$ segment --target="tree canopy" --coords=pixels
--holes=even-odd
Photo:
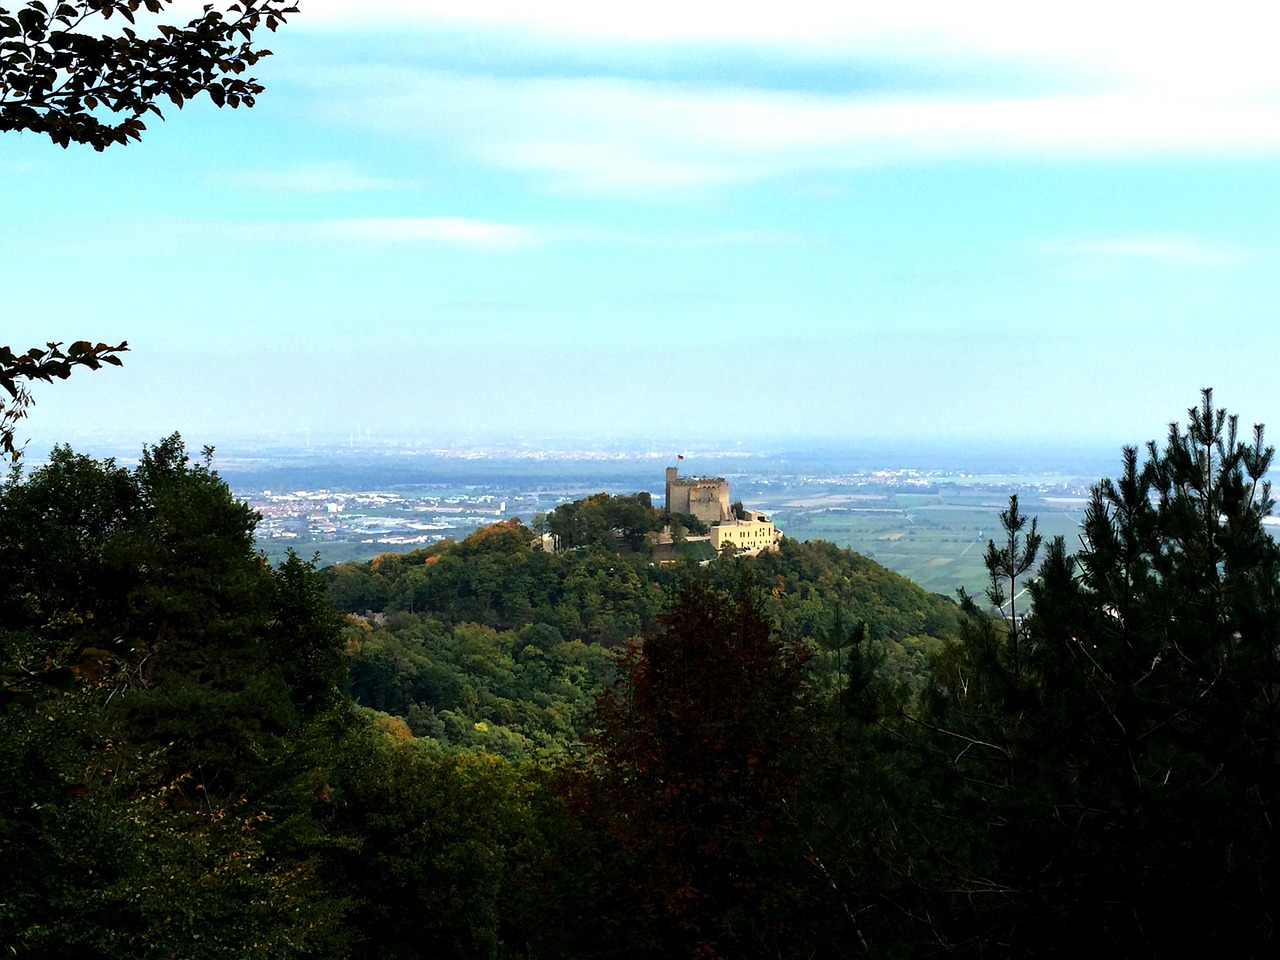
[[[0,345],[0,387],[10,396],[7,402],[0,396],[0,452],[16,459],[22,446],[14,441],[17,422],[27,416],[28,410],[34,401],[27,387],[31,381],[51,382],[55,379],[67,379],[75,368],[99,369],[103,364],[119,366],[121,362],[118,354],[128,350],[127,341],[115,346],[102,343],[94,344],[87,341],[77,341],[64,350],[60,343],[51,342],[23,353],[14,353],[11,347]]]
[[[326,937],[327,920],[296,918],[291,904],[304,888],[317,892],[295,840],[269,836],[268,820],[300,813],[290,760],[310,730],[335,708],[343,666],[337,620],[310,565],[294,556],[273,570],[253,550],[254,515],[204,461],[192,463],[177,435],[148,448],[134,470],[58,448],[44,467],[0,485],[0,766],[0,876],[0,949],[22,956],[200,957],[287,956]]]
[[[140,139],[148,113],[162,117],[161,103],[180,107],[203,92],[218,106],[252,106],[263,85],[243,73],[271,52],[255,45],[255,34],[262,26],[273,32],[298,7],[287,0],[242,0],[229,4],[205,4],[200,15],[180,26],[162,21],[173,0],[77,0],[69,2],[34,0],[15,10],[0,6],[0,131],[32,131],[66,148],[72,143],[91,145],[95,150]],[[120,29],[100,33],[113,18]]]

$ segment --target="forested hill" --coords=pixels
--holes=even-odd
[[[346,563],[324,568],[330,599],[338,610],[350,613],[421,613],[447,624],[469,622],[509,631],[539,623],[556,629],[566,639],[615,646],[639,637],[663,608],[665,591],[688,580],[700,568],[694,563],[655,564],[640,556],[626,557],[600,546],[561,553],[545,552],[534,546],[535,534],[515,519],[483,528],[460,542],[446,541],[408,554],[385,554],[365,563]],[[874,561],[824,541],[802,542],[787,538],[778,553],[715,560],[704,569],[715,586],[731,586],[746,578],[768,594],[766,606],[788,637],[806,639],[822,637],[838,604],[847,618],[867,623],[874,641],[901,645],[916,638],[955,635],[960,612],[951,599],[929,592]]]
[[[831,630],[837,618],[860,638],[878,674],[908,694],[924,685],[928,651],[957,633],[959,610],[951,600],[928,592],[877,563],[828,543],[785,540],[779,553],[658,565],[642,554],[620,555],[611,536],[590,538],[588,546],[556,554],[539,549],[540,538],[515,519],[485,527],[460,542],[447,541],[407,554],[385,554],[367,563],[346,563],[325,568],[329,597],[338,609],[356,615],[347,629],[351,694],[358,703],[402,719],[415,736],[521,759],[572,748],[587,731],[596,697],[612,680],[617,664],[612,650],[653,632],[679,589],[695,579],[731,594],[751,589],[781,635],[806,645],[812,658],[810,670],[818,683],[834,683],[845,654]],[[599,503],[603,494],[580,503]]]
[[[47,465],[0,486],[0,955],[29,958],[410,960],[421,957],[551,960],[755,960],[860,954],[876,957],[1274,956],[1277,937],[1276,809],[1280,808],[1280,549],[1262,524],[1273,510],[1261,431],[1246,445],[1206,390],[1203,406],[1142,464],[1129,447],[1118,478],[1095,486],[1076,555],[1041,539],[1013,497],[986,554],[993,594],[1020,597],[1009,620],[926,594],[871,562],[823,543],[787,543],[777,555],[660,567],[588,544],[575,553],[542,554],[519,523],[500,523],[458,543],[322,573],[295,557],[274,569],[253,551],[254,517],[205,462],[191,462],[177,436],[148,449],[135,470],[57,450]],[[371,613],[338,618],[328,597]]]
[[[385,554],[367,563],[346,563],[325,568],[329,597],[340,610],[356,615],[347,631],[352,696],[361,704],[403,719],[414,735],[522,759],[572,746],[586,732],[595,698],[610,681],[616,666],[611,650],[652,632],[678,589],[694,578],[731,593],[752,589],[782,636],[807,644],[815,677],[835,677],[841,656],[831,632],[838,608],[842,622],[863,638],[881,673],[908,692],[923,685],[929,648],[957,632],[958,606],[868,559],[826,543],[785,541],[777,554],[660,565],[640,556],[625,557],[601,544],[561,553],[545,552],[532,545],[540,539],[515,519],[484,528],[460,542],[447,541],[409,554]]]

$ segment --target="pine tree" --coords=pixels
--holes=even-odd
[[[1163,450],[1152,442],[1140,467],[1136,448],[1125,449],[1121,476],[1095,486],[1082,531],[1082,550],[1073,558],[1060,540],[1052,545],[1032,591],[1035,614],[1026,631],[1044,705],[1030,744],[1057,773],[1046,786],[1054,806],[1044,812],[1071,826],[1054,869],[1054,904],[1081,947],[1115,945],[1128,953],[1181,954],[1197,945],[1221,954],[1256,956],[1275,935],[1275,830],[1280,692],[1277,627],[1280,622],[1280,551],[1261,523],[1274,506],[1265,476],[1274,455],[1258,425],[1249,443],[1239,440],[1237,418],[1216,407],[1207,389],[1184,429],[1172,423]]]

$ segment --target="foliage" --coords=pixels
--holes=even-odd
[[[1054,791],[1083,810],[1075,834],[1091,859],[1092,889],[1068,885],[1070,909],[1107,923],[1106,937],[1142,950],[1222,949],[1239,956],[1253,953],[1277,934],[1271,906],[1277,893],[1275,833],[1280,734],[1280,549],[1261,524],[1274,506],[1265,477],[1274,457],[1259,424],[1248,442],[1238,438],[1237,418],[1214,406],[1212,392],[1205,389],[1184,430],[1172,423],[1163,449],[1151,442],[1142,468],[1135,449],[1125,449],[1122,475],[1095,487],[1084,525],[1084,549],[1073,559],[1056,543],[1033,592],[1036,615],[1031,630],[1038,670],[1055,692],[1042,728],[1043,750],[1053,750],[1064,774]]]
[[[794,840],[788,804],[796,796],[811,715],[804,680],[805,649],[778,637],[758,600],[745,588],[736,600],[706,585],[693,584],[679,595],[657,631],[629,650],[621,683],[601,700],[600,731],[590,739],[593,762],[574,789],[576,815],[601,836],[595,842],[621,850],[621,896],[613,936],[622,935],[638,955],[685,957],[771,956],[788,935],[789,918],[801,898],[808,867]]]
[[[600,645],[565,640],[554,627],[536,623],[515,631],[500,631],[473,624],[447,625],[423,615],[397,614],[384,625],[352,624],[346,631],[351,696],[359,703],[403,719],[414,735],[459,748],[481,749],[515,760],[572,752],[587,731],[595,696],[613,679],[614,657]]]
[[[253,45],[254,33],[264,26],[272,32],[298,7],[287,0],[244,0],[226,5],[205,4],[202,13],[181,27],[157,21],[153,37],[137,31],[137,14],[161,16],[174,0],[80,0],[46,3],[32,0],[13,12],[0,6],[0,131],[30,131],[46,136],[59,145],[88,144],[99,150],[141,138],[146,114],[161,116],[161,101],[179,106],[205,92],[217,106],[252,106],[263,88],[257,80],[241,75],[271,52]],[[93,23],[118,16],[129,24],[112,33],[95,33]],[[104,113],[122,116],[119,122],[104,118]]]
[[[659,523],[664,526],[671,526],[674,537],[678,531],[689,534],[698,535],[708,535],[710,528],[706,523],[694,515],[664,510],[659,519]]]
[[[567,504],[562,504],[546,516],[547,531],[557,538],[560,549],[591,547],[614,551],[618,538],[633,551],[642,550],[646,543],[646,536],[661,527],[660,513],[652,506],[649,493],[641,493],[627,495],[610,495],[601,493]]]
[[[518,917],[522,884],[542,844],[541,831],[555,824],[534,817],[545,792],[538,777],[483,751],[446,756],[397,737],[365,712],[341,720],[323,739],[323,780],[309,809],[327,842],[316,853],[316,867],[331,895],[345,897],[348,946],[342,957],[390,959],[428,956],[489,958],[504,954],[507,940],[518,944],[528,933],[511,922]]]
[[[1274,946],[1277,882],[1274,819],[1280,736],[1280,644],[1280,550],[1261,524],[1274,506],[1264,477],[1274,457],[1259,425],[1248,442],[1239,439],[1236,419],[1215,407],[1207,389],[1184,429],[1173,423],[1163,448],[1152,442],[1141,465],[1136,448],[1125,448],[1121,476],[1096,484],[1083,526],[1081,551],[1074,556],[1056,539],[1030,588],[1034,607],[1021,632],[1023,657],[1018,661],[1013,627],[971,612],[971,626],[936,664],[928,714],[938,820],[925,822],[948,866],[952,920],[930,931],[955,947],[1041,955],[1102,951],[1124,955],[1178,955],[1214,951],[1239,956],[1264,955]],[[993,575],[1008,570],[999,553],[990,558]]]
[[[1262,526],[1273,505],[1265,476],[1274,458],[1259,426],[1247,442],[1208,392],[1162,446],[1125,450],[1120,477],[1096,485],[1075,557],[1056,539],[1035,577],[1036,528],[1012,500],[987,554],[994,611],[928,594],[847,550],[786,540],[778,553],[667,567],[595,543],[577,551],[544,554],[518,521],[491,525],[463,541],[318,572],[295,555],[274,570],[252,551],[255,517],[175,435],[148,449],[135,469],[57,449],[46,466],[0,485],[0,900],[0,949],[23,956],[166,957],[812,957],[850,949],[873,956],[1271,955],[1278,876],[1274,827],[1280,754],[1280,550]],[[329,598],[363,613],[341,621]]]
[[[336,624],[310,567],[295,558],[275,572],[252,552],[254,514],[232,496],[208,461],[192,464],[176,434],[147,450],[134,471],[57,448],[46,466],[0,487],[0,672],[6,679],[0,733],[6,777],[0,787],[0,872],[14,882],[0,904],[9,946],[26,956],[62,956],[71,944],[92,956],[172,956],[198,946],[198,956],[293,956],[332,941],[338,913],[326,907],[309,864],[280,856],[269,833],[274,782],[289,753],[291,738],[332,702],[340,667]],[[309,918],[296,909],[303,896],[315,899]]]
[[[14,442],[17,422],[27,416],[29,408],[34,401],[26,385],[31,381],[51,382],[55,379],[67,379],[76,367],[99,369],[103,364],[122,365],[118,353],[128,351],[127,343],[111,346],[101,343],[95,345],[85,341],[78,341],[63,350],[60,343],[51,342],[23,353],[14,353],[11,347],[0,345],[0,386],[9,396],[8,401],[0,400],[0,452],[16,461],[22,448]]]
[[[532,547],[533,535],[515,520],[488,527],[459,543],[446,542],[404,555],[387,554],[366,564],[342,564],[326,568],[330,598],[343,611],[360,614],[382,611],[422,613],[446,625],[472,621],[504,632],[538,624],[554,628],[564,640],[616,648],[655,626],[659,614],[690,569],[686,564],[657,565],[640,556],[619,556],[616,545],[550,554]],[[824,662],[829,658],[818,650],[838,604],[849,616],[867,624],[871,643],[885,651],[884,668],[915,689],[923,684],[927,647],[957,631],[960,618],[954,601],[931,594],[871,560],[825,542],[783,541],[780,552],[718,561],[709,568],[718,586],[731,591],[744,572],[768,587],[764,601],[768,613],[787,635],[808,641]]]
[[[564,639],[617,647],[635,636],[656,617],[664,598],[649,565],[621,559],[617,553],[597,549],[578,553],[548,553],[532,547],[533,534],[516,520],[485,527],[458,544],[448,541],[405,555],[383,555],[366,564],[345,564],[327,569],[330,597],[346,612],[363,613],[367,610],[426,614],[446,624],[474,623],[500,630],[518,630],[532,623],[554,627]]]

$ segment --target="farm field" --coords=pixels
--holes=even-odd
[[[977,494],[954,492],[926,496],[885,494],[882,499],[847,505],[801,505],[779,508],[774,517],[787,534],[804,540],[825,539],[864,555],[904,575],[929,590],[950,595],[961,585],[971,593],[980,593],[987,579],[983,558],[988,540],[996,535],[999,513],[1008,506],[1008,495],[999,496],[990,490]],[[1061,534],[1070,547],[1078,543],[1078,526],[1083,518],[1083,498],[1047,497],[1025,492],[1019,495],[1022,512],[1037,517],[1038,529],[1046,541]]]

